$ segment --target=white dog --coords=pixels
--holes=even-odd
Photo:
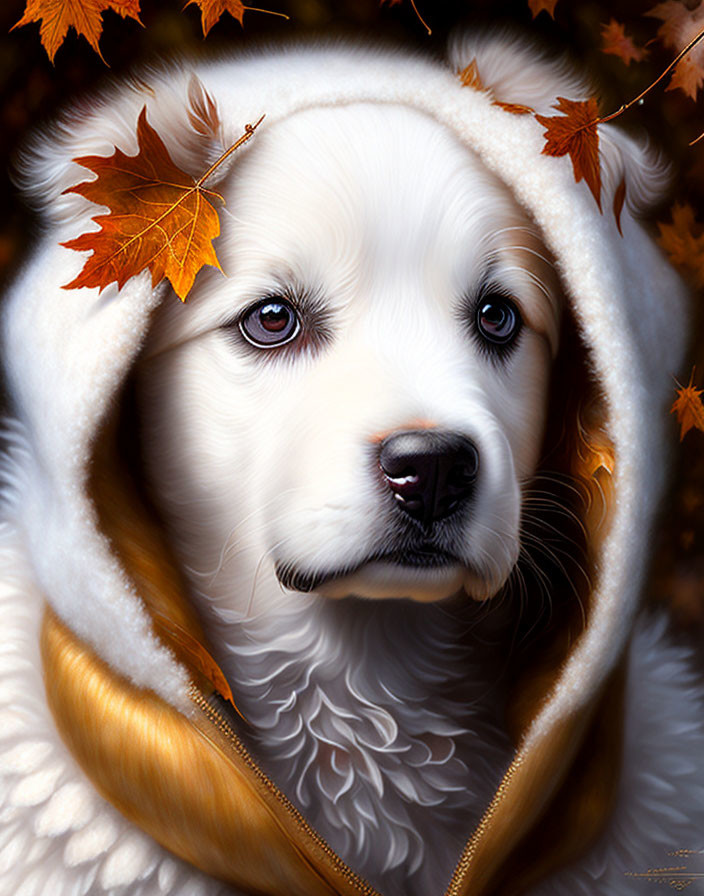
[[[581,82],[519,46],[458,41],[449,68],[396,54],[330,47],[300,49],[160,76],[110,97],[85,121],[40,151],[56,225],[15,288],[4,323],[9,375],[20,421],[9,473],[7,562],[30,562],[24,592],[43,590],[52,608],[43,625],[42,655],[51,709],[64,739],[103,795],[171,850],[244,892],[314,893],[275,834],[294,825],[296,849],[332,893],[373,892],[401,896],[452,893],[638,894],[644,883],[634,876],[675,848],[695,848],[704,817],[701,688],[693,686],[685,652],[667,644],[660,619],[632,622],[666,455],[660,418],[681,353],[683,288],[634,216],[661,186],[662,172],[643,149],[611,127],[601,127],[604,210],[624,176],[630,193],[620,232],[564,160],[545,157],[539,123],[493,103],[523,104],[546,114],[557,95],[585,96]],[[63,190],[81,178],[73,157],[124,143],[141,106],[186,171],[218,154],[197,113],[212,102],[225,144],[241,123],[230,88],[236,81],[252,115],[266,110],[267,121],[216,187],[227,200],[217,250],[225,272],[203,272],[185,306],[137,277],[114,295],[61,290],[83,260],[57,244],[83,232],[96,208]],[[231,785],[214,787],[208,748],[178,773],[171,762],[188,751],[165,727],[194,719],[183,655],[154,640],[181,574],[194,614],[247,722],[217,716],[241,762]],[[172,891],[160,846],[151,843],[152,864],[126,861],[134,894]],[[270,830],[244,798],[228,810],[212,808],[247,768],[277,822]],[[128,477],[138,482],[139,529],[118,500]],[[455,72],[475,58],[487,92],[463,88]],[[146,692],[158,695],[164,734],[141,720]],[[79,887],[66,847],[58,876]],[[184,806],[215,787],[201,817]],[[122,485],[103,459],[123,453]],[[163,781],[138,764],[160,755]],[[134,570],[151,555],[151,585]],[[154,587],[171,555],[176,573]],[[184,814],[170,809],[173,780]],[[48,829],[29,811],[20,824]],[[190,845],[213,822],[203,849]],[[156,515],[162,536],[145,535]]]
[[[387,892],[428,894],[450,876],[471,816],[478,820],[509,752],[499,726],[502,650],[483,668],[472,642],[462,645],[464,622],[455,604],[492,597],[506,581],[518,558],[521,490],[535,469],[542,441],[550,362],[558,347],[560,299],[557,278],[534,227],[504,186],[447,132],[416,110],[361,104],[339,109],[308,109],[270,128],[227,184],[227,206],[234,210],[222,255],[231,280],[211,276],[188,306],[163,305],[139,369],[147,472],[220,660],[277,781],[295,796],[328,841]],[[411,598],[424,606],[376,604],[370,598]],[[452,605],[426,605],[456,595]]]

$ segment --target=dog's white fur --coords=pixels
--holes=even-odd
[[[557,349],[560,309],[557,279],[533,225],[504,188],[450,133],[413,109],[359,105],[303,111],[265,131],[225,187],[228,209],[220,251],[228,279],[214,272],[183,307],[167,302],[158,313],[139,371],[148,474],[212,640],[272,773],[344,857],[388,893],[425,894],[441,887],[509,759],[509,744],[501,729],[501,650],[471,650],[459,644],[467,624],[455,602],[449,607],[363,600],[384,597],[432,601],[464,591],[479,600],[495,595],[518,559],[522,485],[535,469],[543,432],[550,361]],[[466,434],[479,446],[479,480],[468,517],[435,524],[454,538],[464,563],[425,571],[387,562],[369,563],[308,595],[281,589],[275,574],[275,561],[313,572],[352,568],[392,541],[401,515],[378,480],[375,445],[382,436],[420,425]],[[241,309],[271,294],[314,296],[324,310],[326,335],[273,350],[251,348],[232,323]],[[472,338],[471,306],[484,286],[513,295],[526,321],[514,352],[502,361]]]

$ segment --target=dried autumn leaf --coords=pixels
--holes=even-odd
[[[184,301],[200,268],[207,264],[221,268],[211,242],[219,233],[219,218],[210,200],[221,200],[220,195],[204,188],[204,182],[229,155],[252,135],[256,126],[248,126],[243,136],[218,159],[198,181],[178,168],[172,160],[163,142],[147,120],[145,107],[140,114],[137,128],[138,154],[129,157],[118,149],[109,157],[91,156],[75,159],[77,163],[98,175],[97,179],[81,183],[64,192],[73,192],[110,209],[110,214],[97,216],[92,220],[101,225],[100,230],[86,233],[62,245],[79,251],[94,250],[78,276],[63,288],[97,287],[101,290],[114,281],[120,287],[133,276],[149,267],[154,285],[167,277],[180,298]]]
[[[601,470],[612,476],[615,468],[615,455],[613,443],[606,434],[600,431],[591,432],[584,439],[583,446],[584,450],[581,456],[586,474],[591,478],[597,478]]]
[[[52,63],[70,28],[74,28],[78,34],[84,36],[98,55],[102,56],[99,47],[99,40],[103,29],[102,15],[107,9],[119,13],[123,18],[130,17],[141,23],[139,18],[140,8],[139,0],[27,0],[24,16],[9,30],[35,22],[40,22],[40,39]]]
[[[584,178],[601,210],[601,180],[597,124],[599,120],[598,103],[593,97],[585,101],[574,101],[559,96],[555,108],[564,114],[560,116],[547,116],[535,115],[536,119],[545,127],[546,144],[543,150],[544,154],[557,157],[569,155],[572,162],[575,180],[578,182]]]
[[[528,4],[530,8],[533,18],[536,18],[539,13],[543,11],[547,12],[553,19],[554,17],[555,6],[559,0],[528,0]]]
[[[688,386],[677,389],[677,398],[673,404],[670,413],[676,414],[681,427],[680,434],[680,441],[682,441],[689,430],[695,428],[704,432],[704,406],[701,398],[703,390],[696,389],[693,384],[694,372],[693,369]]]
[[[288,19],[289,17],[282,13],[246,6],[239,0],[187,0],[183,9],[195,3],[201,11],[201,20],[204,37],[206,37],[211,29],[220,19],[226,11],[242,25],[245,11],[251,11],[264,12]]]
[[[484,85],[480,76],[476,59],[474,59],[466,66],[457,72],[463,86],[483,92],[487,92],[491,95],[492,91]],[[524,114],[531,114],[535,111],[530,107],[522,104],[511,103],[507,103],[497,100],[493,100],[493,105],[497,106],[513,114],[521,115]]]
[[[484,92],[485,89],[478,71],[478,67],[476,59],[472,59],[470,63],[462,69],[457,72],[463,85],[464,86]]]
[[[656,35],[666,47],[681,52],[704,28],[704,3],[700,2],[696,8],[690,9],[677,0],[668,0],[658,4],[645,14],[663,22]],[[691,99],[696,100],[698,92],[704,82],[704,44],[699,44],[691,50],[689,54],[678,62],[667,89],[682,89]]]
[[[201,15],[202,27],[204,36],[207,36],[212,27],[218,22],[223,13],[227,12],[242,25],[245,9],[245,7],[241,0],[188,0],[184,8],[195,3],[201,11]]]
[[[201,136],[210,139],[220,137],[221,129],[221,122],[216,102],[197,76],[193,74],[190,79],[188,89],[188,98],[189,102],[188,111],[189,122],[194,131]]]
[[[493,104],[512,114],[518,115],[533,114],[535,110],[531,107],[523,104],[502,102],[497,100]]]
[[[626,188],[625,175],[621,180],[614,194],[613,205],[613,210],[617,227],[619,232],[623,237],[623,233],[621,227],[621,216],[626,196]]]
[[[696,220],[692,207],[686,203],[682,204],[676,203],[672,209],[672,224],[666,224],[658,222],[660,233],[659,243],[667,253],[671,263],[690,274],[699,286],[704,286],[704,227]]]
[[[635,45],[631,37],[626,35],[624,25],[612,18],[608,24],[602,25],[601,32],[603,42],[602,53],[616,55],[627,65],[632,61],[642,61],[647,54],[646,50]]]
[[[172,620],[158,614],[153,614],[152,619],[157,633],[182,651],[196,670],[202,674],[213,686],[217,692],[231,704],[240,717],[246,720],[235,703],[231,689],[223,672],[215,660],[202,644],[187,631]]]
[[[603,470],[609,475],[613,475],[615,464],[615,459],[613,445],[607,438],[601,445],[593,444],[593,450],[586,463],[587,470],[592,478],[597,478],[598,474]]]

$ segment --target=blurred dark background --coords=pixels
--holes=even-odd
[[[600,93],[602,113],[611,111],[638,94],[669,64],[675,54],[655,39],[660,22],[643,14],[656,4],[634,0],[591,2],[557,0],[554,20],[543,11],[534,20],[526,0],[417,0],[418,8],[432,30],[430,37],[407,0],[393,6],[372,0],[258,0],[263,6],[288,15],[289,20],[252,11],[245,13],[243,28],[226,13],[203,41],[199,10],[194,4],[183,10],[183,0],[142,0],[142,26],[111,12],[105,13],[101,50],[107,66],[84,40],[71,31],[52,64],[39,40],[38,24],[8,30],[23,16],[25,0],[3,0],[0,10],[0,180],[0,286],[10,279],[39,226],[12,186],[11,172],[18,148],[31,130],[51,118],[64,104],[141,63],[177,53],[207,53],[234,50],[254,40],[282,40],[292,35],[330,33],[360,35],[371,40],[385,39],[440,56],[450,31],[457,27],[513,27],[558,52],[567,52],[591,73]],[[691,432],[679,449],[671,499],[660,521],[649,600],[670,603],[676,628],[698,642],[704,633],[704,433]],[[662,85],[620,119],[625,129],[647,133],[673,163],[673,196],[653,214],[651,225],[670,219],[669,207],[675,199],[692,203],[699,220],[704,220],[704,141],[691,148],[687,144],[704,130],[704,98],[693,101],[680,90],[665,91]],[[601,26],[615,17],[639,46],[648,46],[648,59],[627,66],[618,57],[602,53]],[[681,376],[688,377],[691,364],[698,363],[695,381],[704,386],[704,349],[701,290],[695,290],[692,360]],[[684,0],[689,9],[697,8],[700,0]]]

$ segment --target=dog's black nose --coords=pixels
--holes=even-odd
[[[477,449],[471,440],[457,433],[434,430],[409,431],[405,430],[387,437],[381,444],[379,463],[386,481],[401,509],[413,518],[427,525],[450,515],[470,496],[476,479],[479,462]]]

